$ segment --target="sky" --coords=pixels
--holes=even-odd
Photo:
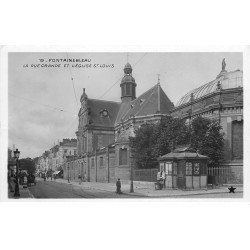
[[[110,53],[53,53],[49,52],[43,53],[11,52],[9,56],[8,69],[8,110],[9,148],[14,146],[21,151],[21,158],[29,157],[33,158],[41,155],[44,151],[49,149],[64,138],[75,138],[78,124],[78,113],[80,106],[80,97],[85,87],[88,98],[115,101],[119,102],[121,94],[120,86],[124,65],[129,61],[133,69],[133,76],[137,84],[136,92],[138,96],[156,84],[159,73],[161,86],[174,105],[186,93],[214,79],[220,73],[222,58],[226,59],[226,70],[230,71],[243,68],[243,58],[242,53],[234,52],[195,52],[184,53],[180,52],[158,53]],[[68,59],[79,59],[83,62],[64,62]],[[86,67],[90,63],[92,67]],[[79,65],[84,67],[73,67]],[[55,67],[47,67],[52,65]]]

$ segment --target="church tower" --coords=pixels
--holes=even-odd
[[[136,85],[135,80],[132,76],[132,68],[130,64],[128,63],[127,63],[124,68],[124,75],[123,77],[120,85],[121,89],[121,98],[122,102],[126,102],[134,100],[136,97]]]

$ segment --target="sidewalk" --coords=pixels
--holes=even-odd
[[[228,185],[214,188],[215,189],[197,190],[187,190],[171,189],[155,190],[154,183],[148,183],[148,185],[142,182],[134,182],[134,193],[130,193],[130,183],[122,183],[122,192],[128,195],[138,196],[153,197],[163,197],[184,196],[208,194],[213,194],[228,193]],[[105,191],[110,192],[115,192],[116,188],[116,183],[110,183],[88,182],[82,182],[80,185],[79,182],[73,181],[68,182],[67,180],[63,179],[58,179],[54,182],[68,183],[67,184],[84,189],[97,190]],[[243,193],[243,185],[232,185],[236,187],[236,191],[235,192],[239,193]],[[53,179],[48,181],[54,181]]]
[[[10,192],[10,190],[8,190],[8,198],[11,199],[15,199],[30,198],[34,198],[34,197],[31,193],[28,188],[25,188],[21,185],[19,185],[19,190],[20,196],[19,198],[15,198],[14,196],[14,192]]]

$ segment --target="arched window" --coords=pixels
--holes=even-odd
[[[128,156],[127,152],[127,148],[121,148],[119,151],[119,165],[127,165],[127,161],[128,163],[127,158]]]
[[[243,158],[243,122],[242,120],[240,121],[233,121],[232,124],[232,160],[242,160]]]

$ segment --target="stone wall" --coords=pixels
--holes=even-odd
[[[114,148],[109,149],[109,154],[106,147],[105,148],[82,158],[66,162],[63,166],[64,174],[64,179],[77,180],[79,175],[83,177],[86,172],[87,179],[91,182],[115,182],[115,155]]]

